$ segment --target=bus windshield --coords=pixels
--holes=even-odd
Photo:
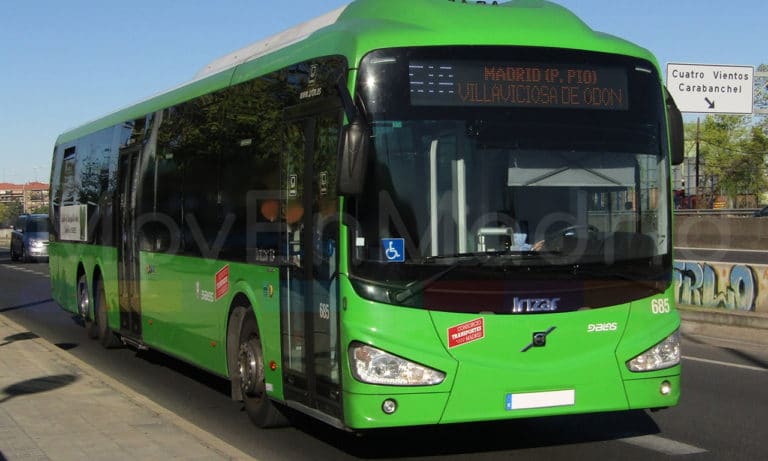
[[[585,281],[611,280],[642,288],[640,294],[627,289],[605,301],[605,305],[628,301],[627,297],[661,291],[668,284],[671,264],[667,139],[662,96],[658,77],[651,63],[612,56],[515,48],[385,49],[371,54],[362,63],[358,86],[372,126],[374,152],[363,195],[350,202],[347,212],[352,215],[355,249],[351,258],[350,273],[360,283],[378,287],[381,301],[417,305],[427,302],[418,292],[453,283],[454,287],[478,281],[499,280],[505,292],[515,292],[515,280],[523,287],[534,281],[557,280],[579,284],[570,291],[583,291]]]

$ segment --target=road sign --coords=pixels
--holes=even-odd
[[[667,67],[667,88],[672,95],[678,107],[683,112],[704,113],[753,114],[753,100],[754,68],[750,66],[737,66],[669,63]]]

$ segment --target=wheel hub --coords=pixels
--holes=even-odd
[[[88,319],[90,311],[90,300],[88,295],[87,286],[82,282],[78,284],[78,296],[79,300],[78,305],[79,313],[83,319]]]
[[[241,344],[238,357],[238,367],[241,386],[243,393],[247,395],[254,395],[259,393],[259,390],[264,379],[264,374],[263,363],[258,342],[258,338],[253,338]]]

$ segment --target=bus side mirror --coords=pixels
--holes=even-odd
[[[346,75],[342,74],[337,80],[336,84],[345,114],[349,123],[343,129],[337,165],[338,189],[338,194],[354,196],[362,193],[370,151],[371,135],[370,127],[366,121],[364,107],[355,104],[347,87]]]
[[[338,162],[338,192],[342,195],[358,195],[362,193],[370,152],[371,135],[369,126],[359,114],[349,124],[344,127]]]
[[[671,152],[671,165],[679,165],[683,163],[685,150],[684,141],[684,128],[682,114],[671,95],[665,88],[666,101],[669,120],[669,131]]]

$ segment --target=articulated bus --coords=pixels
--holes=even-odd
[[[252,422],[264,427],[285,423],[285,415],[295,410],[347,431],[676,406],[680,395],[679,315],[674,307],[670,168],[682,156],[681,116],[662,84],[659,66],[651,52],[621,39],[593,31],[567,9],[546,1],[474,2],[424,0],[355,0],[346,6],[212,62],[188,83],[59,135],[52,162],[50,268],[53,297],[66,310],[82,317],[87,335],[106,345],[154,349],[230,380],[232,399],[242,400]]]

